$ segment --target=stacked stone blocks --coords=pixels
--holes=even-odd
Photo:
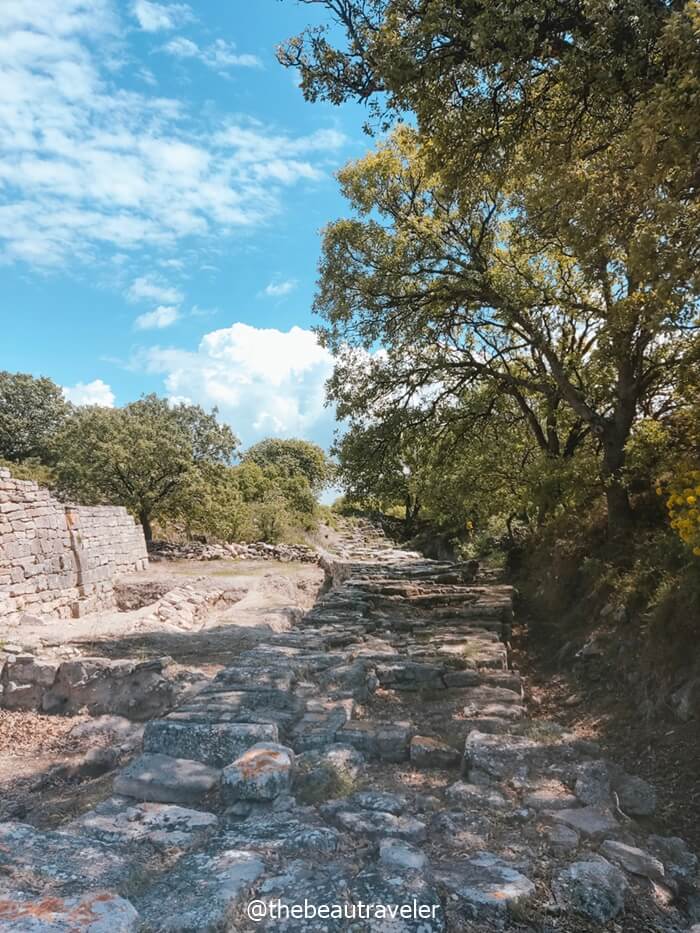
[[[13,479],[7,470],[0,470],[0,620],[27,612],[59,618],[76,617],[115,606],[113,583],[117,575],[146,568],[148,560],[143,531],[123,507],[65,505],[33,481]]]

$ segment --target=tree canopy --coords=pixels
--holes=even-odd
[[[299,475],[304,476],[314,494],[319,494],[331,479],[331,466],[322,448],[314,443],[301,439],[268,438],[253,445],[245,453],[243,459],[257,464],[261,467],[273,467],[279,474],[287,479]]]
[[[71,406],[65,401],[60,387],[50,379],[43,377],[36,378],[28,374],[2,371],[0,375],[0,457],[16,462],[36,457],[45,461],[49,458],[50,438],[68,418]]]
[[[631,518],[624,476],[626,446],[637,418],[664,414],[683,371],[698,363],[700,84],[700,14],[695,3],[532,3],[436,0],[320,0],[347,37],[345,46],[330,40],[339,31],[313,30],[288,42],[279,54],[283,62],[298,68],[305,96],[340,102],[350,97],[371,101],[393,130],[389,138],[339,175],[354,216],[330,225],[325,234],[317,308],[324,319],[322,338],[341,357],[330,387],[345,417],[370,409],[379,418],[396,408],[425,407],[426,399],[455,402],[465,387],[490,384],[514,400],[540,448],[554,458],[571,456],[578,446],[592,439],[598,451],[611,528],[621,531]],[[400,122],[407,114],[415,117],[415,127]]]
[[[208,413],[198,405],[172,405],[165,399],[150,395],[121,408],[88,407],[77,409],[55,439],[58,486],[64,495],[74,496],[83,502],[124,504],[141,520],[147,540],[151,539],[153,519],[165,515],[188,485],[202,481],[199,471],[215,465],[225,465],[231,462],[238,445],[237,439],[229,427],[216,421],[216,412]]]

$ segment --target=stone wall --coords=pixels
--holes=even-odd
[[[123,507],[64,505],[34,482],[14,479],[7,470],[0,470],[0,620],[20,616],[25,612],[54,617],[76,617],[115,605],[113,582],[117,575],[146,568],[148,558],[142,529]]]

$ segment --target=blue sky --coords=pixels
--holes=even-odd
[[[0,255],[2,346],[1,368],[51,376],[75,403],[122,404],[150,391],[217,407],[246,445],[268,435],[304,436],[327,446],[333,433],[333,414],[323,406],[323,385],[333,363],[309,331],[321,226],[348,211],[333,176],[339,166],[367,149],[361,108],[304,103],[293,74],[276,64],[274,46],[312,21],[317,9],[289,0],[193,0],[189,3],[140,0],[2,0],[0,7]]]

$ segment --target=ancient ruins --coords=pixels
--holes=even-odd
[[[409,933],[516,931],[686,931],[698,909],[697,859],[682,840],[655,832],[656,794],[649,784],[603,758],[595,743],[578,739],[552,722],[531,718],[521,677],[509,664],[508,640],[514,611],[514,590],[468,564],[440,563],[396,548],[362,522],[347,526],[321,560],[328,584],[313,606],[283,630],[264,633],[212,677],[202,677],[144,713],[99,717],[79,728],[111,736],[109,789],[95,805],[52,830],[41,830],[17,818],[0,824],[0,929],[7,931],[163,931],[387,931]],[[82,659],[83,700],[101,676]],[[44,672],[49,693],[65,675],[59,669]],[[41,658],[22,662],[40,672]]]
[[[115,605],[113,582],[119,574],[145,568],[148,560],[142,528],[122,506],[67,506],[60,502],[46,489],[31,481],[14,479],[6,469],[0,469],[0,619],[24,612],[53,617],[76,617]]]

